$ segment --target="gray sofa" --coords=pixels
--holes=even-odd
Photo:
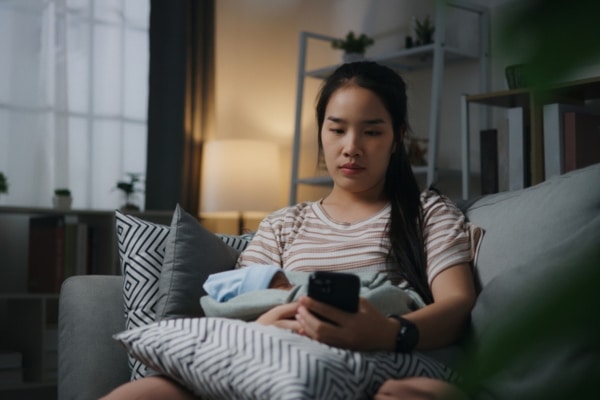
[[[458,367],[465,376],[465,387],[476,399],[593,398],[589,393],[598,393],[592,386],[600,375],[600,322],[598,316],[598,296],[594,296],[595,287],[600,281],[600,164],[550,179],[538,185],[522,190],[486,196],[462,205],[468,218],[486,231],[474,268],[481,291],[472,315],[470,331],[463,343],[448,349],[431,353]],[[122,278],[118,276],[78,276],[67,279],[62,288],[59,305],[59,366],[58,391],[60,399],[96,399],[130,378],[126,352],[110,336],[124,329],[122,290]]]

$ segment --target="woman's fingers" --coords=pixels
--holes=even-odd
[[[311,312],[315,317],[319,317],[321,320],[325,320],[333,324],[339,325],[342,320],[352,314],[339,309],[335,307],[319,301],[313,299],[307,296],[305,296],[300,299],[299,303]]]
[[[256,321],[257,322],[264,325],[274,325],[278,321],[289,319],[293,319],[295,317],[297,308],[298,308],[298,303],[288,303],[271,308],[270,310],[260,316]]]
[[[336,308],[309,298],[304,296],[300,301],[296,318],[304,334],[320,342],[339,347],[349,347],[344,332],[347,332],[345,327],[348,318],[352,318],[352,314],[343,311]]]
[[[358,313],[349,313],[307,297],[302,297],[299,302],[298,312],[296,318],[301,328],[305,334],[315,340],[329,345],[356,350],[388,350],[393,349],[398,324],[389,320],[364,298],[360,298]],[[324,321],[316,317],[315,313],[326,318],[332,322]]]

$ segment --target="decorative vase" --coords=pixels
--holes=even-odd
[[[64,210],[69,210],[71,207],[72,201],[72,197],[70,196],[54,196],[53,199],[53,206],[55,209]]]
[[[364,60],[364,55],[360,53],[344,53],[343,56],[343,62],[346,63],[350,63]]]

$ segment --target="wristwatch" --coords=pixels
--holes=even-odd
[[[389,318],[393,318],[399,321],[401,325],[401,327],[397,334],[396,339],[396,352],[407,353],[412,351],[416,348],[419,338],[419,333],[418,329],[416,325],[410,321],[395,314],[391,314],[386,316]]]

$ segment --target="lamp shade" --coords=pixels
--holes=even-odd
[[[279,187],[281,175],[279,157],[279,150],[276,144],[263,141],[241,140],[219,140],[207,142],[204,146],[203,155],[201,209],[204,212],[236,211],[240,212],[257,211],[275,211],[278,207]]]

